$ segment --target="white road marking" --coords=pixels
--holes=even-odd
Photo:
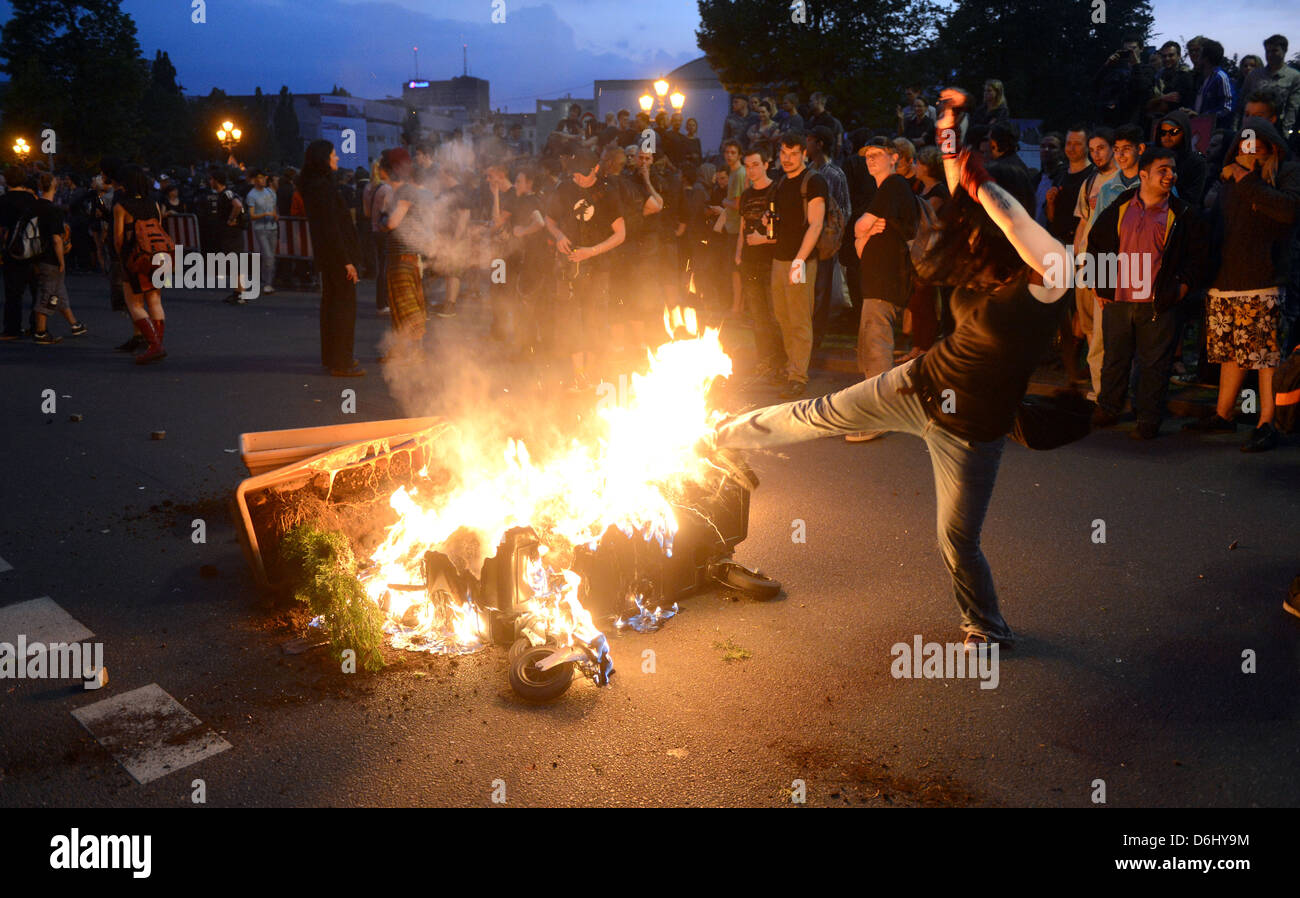
[[[16,646],[19,634],[25,635],[27,644],[38,642],[46,644],[55,643],[77,643],[91,638],[95,635],[48,596],[0,607],[0,641]]]
[[[72,714],[102,746],[108,750],[136,781],[142,785],[233,747],[206,726],[157,684],[149,685],[74,710]]]

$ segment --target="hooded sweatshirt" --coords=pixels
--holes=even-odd
[[[1279,160],[1273,185],[1265,181],[1259,164],[1239,181],[1227,179],[1222,183],[1214,213],[1212,235],[1217,273],[1212,282],[1213,288],[1227,292],[1237,292],[1287,284],[1291,240],[1300,211],[1300,163],[1293,158],[1280,134],[1267,119],[1248,117],[1228,149],[1225,164],[1235,159],[1242,140],[1251,138],[1271,145]]]
[[[1192,148],[1192,139],[1190,119],[1182,110],[1176,110],[1166,115],[1161,121],[1161,125],[1166,122],[1178,126],[1182,131],[1182,142],[1175,152],[1177,157],[1176,164],[1177,176],[1176,191],[1179,197],[1193,206],[1200,206],[1204,195],[1206,184],[1206,165],[1203,157]]]

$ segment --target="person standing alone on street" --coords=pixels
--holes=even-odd
[[[322,280],[320,324],[322,361],[331,376],[354,377],[366,374],[353,356],[356,315],[356,285],[358,278],[356,265],[360,258],[356,230],[335,181],[338,157],[329,141],[321,139],[312,142],[307,148],[299,187],[308,223],[315,266]]]

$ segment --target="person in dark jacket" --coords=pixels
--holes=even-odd
[[[366,374],[353,356],[356,313],[357,264],[360,258],[356,231],[335,178],[339,158],[328,140],[315,140],[307,147],[299,188],[308,221],[314,261],[322,280],[321,317],[320,322],[322,362],[332,376],[360,376]]]
[[[1289,276],[1290,244],[1300,209],[1300,163],[1292,158],[1280,133],[1267,119],[1249,116],[1227,153],[1212,223],[1215,275],[1206,299],[1208,361],[1222,365],[1216,414],[1188,425],[1184,429],[1207,433],[1236,431],[1235,408],[1247,370],[1257,370],[1259,381],[1259,423],[1241,450],[1248,452],[1266,451],[1275,447],[1279,438],[1273,423],[1274,411],[1273,376],[1282,359],[1279,332],[1283,295]]]
[[[1177,194],[1180,199],[1194,206],[1200,206],[1206,187],[1206,164],[1201,154],[1192,148],[1192,138],[1189,118],[1185,112],[1177,110],[1163,117],[1157,129],[1160,145],[1174,151],[1176,158],[1177,180]]]
[[[1116,424],[1128,391],[1130,369],[1135,355],[1139,363],[1139,380],[1134,402],[1139,427],[1130,435],[1136,439],[1150,439],[1158,435],[1173,357],[1175,337],[1174,306],[1204,278],[1205,232],[1196,207],[1171,193],[1178,177],[1175,152],[1164,147],[1148,147],[1139,161],[1139,184],[1125,191],[1099,214],[1088,232],[1088,251],[1097,273],[1093,287],[1101,304],[1104,354],[1094,427]]]

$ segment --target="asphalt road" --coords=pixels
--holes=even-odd
[[[329,378],[319,370],[315,296],[285,292],[236,309],[201,291],[169,293],[168,360],[144,369],[110,349],[126,336],[126,320],[109,312],[101,280],[73,278],[73,300],[91,335],[55,346],[0,345],[4,516],[0,608],[47,595],[103,642],[110,683],[97,693],[64,682],[0,679],[0,806],[186,806],[201,778],[209,806],[488,805],[502,780],[508,805],[789,805],[799,779],[809,805],[1090,806],[1100,778],[1111,806],[1296,806],[1300,801],[1300,626],[1279,607],[1300,561],[1300,440],[1258,457],[1236,451],[1245,434],[1197,439],[1171,433],[1151,443],[1131,443],[1126,425],[1049,454],[1008,446],[983,539],[1007,616],[1023,642],[1001,657],[996,689],[970,679],[898,679],[890,675],[895,643],[959,641],[958,616],[935,543],[933,484],[923,443],[899,434],[862,446],[831,439],[750,458],[762,481],[738,558],[783,581],[786,594],[767,604],[710,593],[689,600],[661,632],[610,638],[618,674],[605,689],[581,680],[553,706],[525,706],[508,690],[504,649],[455,658],[405,655],[379,675],[342,675],[323,652],[286,656],[275,615],[252,586],[223,503],[245,473],[235,450],[240,432],[500,405],[517,414],[536,402],[517,375],[478,376],[457,359],[492,355],[481,313],[433,321],[430,352],[445,368],[399,404],[374,359],[386,322],[375,314],[370,283],[362,291],[357,354],[371,375],[354,381]],[[140,786],[71,712],[155,682],[231,748]],[[357,390],[357,414],[342,413],[340,390]],[[207,521],[207,543],[191,542],[192,519]],[[726,643],[750,653],[746,660],[724,661]],[[849,381],[839,376],[813,381],[822,392]],[[42,411],[42,390],[57,395],[56,412]],[[642,672],[644,651],[655,652],[655,673]],[[1094,542],[1095,520],[1105,521],[1106,542]],[[1257,672],[1242,672],[1248,650]],[[807,541],[792,540],[799,519]]]

